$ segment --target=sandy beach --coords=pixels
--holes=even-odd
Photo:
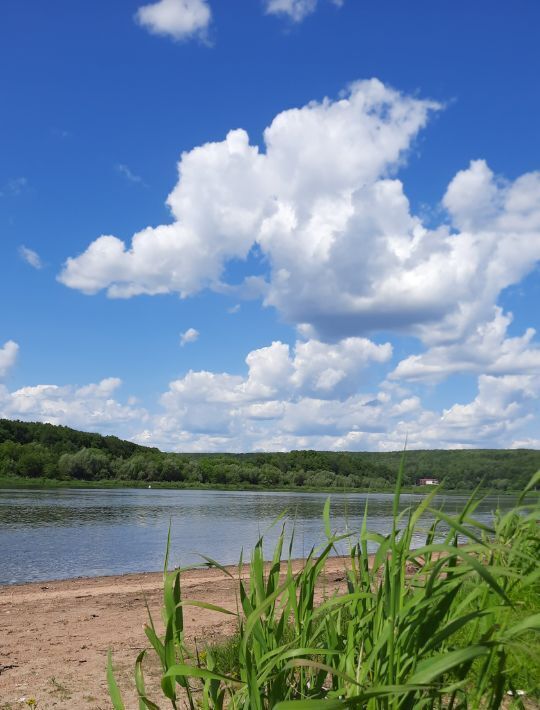
[[[147,617],[145,597],[156,622],[160,620],[162,573],[145,573],[116,576],[33,583],[0,587],[1,640],[0,645],[0,710],[12,710],[27,707],[26,700],[35,698],[38,710],[85,708],[92,710],[110,709],[105,674],[107,652],[112,649],[117,678],[127,707],[134,710],[138,707],[133,690],[133,665],[138,652],[148,646],[143,627]],[[221,571],[204,569],[187,571],[182,577],[183,597],[214,603],[235,611],[235,582]],[[185,621],[188,638],[199,646],[227,637],[234,631],[234,618],[204,609],[191,608],[186,611]],[[345,562],[344,558],[331,558],[326,567],[327,593],[343,583]],[[147,664],[149,689],[159,683],[159,668],[152,660]]]

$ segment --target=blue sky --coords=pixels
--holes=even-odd
[[[118,435],[173,450],[400,449],[408,435],[410,447],[539,447],[540,174],[538,4],[532,0],[463,2],[330,0],[184,0],[40,3],[5,0],[0,25],[0,248],[2,315],[0,319],[0,416],[54,422]]]

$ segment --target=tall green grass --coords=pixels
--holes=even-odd
[[[531,503],[524,498],[540,484],[540,471],[524,490],[514,511],[496,516],[492,528],[473,518],[479,499],[474,494],[458,516],[450,516],[433,507],[436,488],[415,508],[399,513],[401,473],[395,491],[392,531],[386,536],[368,530],[366,512],[358,534],[341,535],[332,532],[329,500],[323,514],[326,543],[318,549],[312,549],[299,571],[293,572],[291,537],[286,555],[285,529],[281,533],[270,565],[264,566],[262,537],[254,547],[245,578],[241,559],[237,577],[210,558],[205,562],[237,580],[237,609],[226,609],[181,597],[182,570],[164,571],[164,636],[158,635],[151,616],[145,632],[162,667],[161,700],[147,697],[143,674],[144,650],[135,662],[135,681],[141,710],[159,708],[162,701],[170,707],[213,708],[327,710],[350,707],[376,709],[443,708],[498,708],[509,690],[515,695],[526,680],[528,695],[540,693],[534,671],[540,661],[537,633],[540,629],[540,506],[537,495]],[[209,647],[202,654],[188,644],[184,630],[184,610],[187,606],[208,608],[236,618],[237,633],[226,650]],[[324,588],[324,566],[338,542],[348,539],[350,552],[346,572],[346,589],[316,603],[315,591]],[[109,659],[108,674],[110,694],[115,710],[124,708]],[[428,512],[434,521],[423,533],[424,545],[414,548]]]

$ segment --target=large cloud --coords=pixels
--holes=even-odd
[[[445,215],[439,226],[428,228],[412,211],[397,173],[416,135],[438,105],[400,94],[375,80],[357,83],[338,101],[325,100],[279,114],[264,133],[265,151],[251,144],[245,130],[232,130],[222,142],[205,144],[181,155],[178,183],[168,198],[172,223],[142,230],[127,244],[113,236],[100,236],[79,256],[68,259],[59,278],[67,285],[92,295],[105,288],[110,297],[130,297],[140,294],[179,293],[184,298],[206,288],[242,295],[256,294],[298,328],[300,340],[292,347],[279,341],[246,355],[246,375],[192,370],[172,383],[161,398],[162,411],[147,417],[137,440],[179,450],[236,450],[297,448],[354,449],[401,448],[407,436],[411,447],[509,446],[537,440],[530,427],[538,407],[540,353],[533,328],[515,337],[508,334],[512,317],[496,304],[503,289],[520,281],[540,260],[540,173],[528,173],[511,182],[495,175],[483,160],[475,160],[452,179],[442,199]],[[478,376],[478,394],[471,402],[436,411],[423,407],[421,383],[439,382],[455,372]],[[376,332],[412,334],[422,340],[424,352],[405,357],[381,383],[365,384],[390,363],[391,344],[376,345],[367,335]],[[261,257],[266,272],[237,286],[224,282],[229,260]]]
[[[65,424],[81,429],[113,434],[170,450],[185,451],[238,451],[310,448],[330,450],[401,449],[408,438],[409,448],[424,448],[536,446],[533,425],[538,416],[540,374],[482,375],[478,378],[478,393],[469,403],[454,405],[441,411],[425,408],[419,396],[398,383],[386,381],[375,383],[369,367],[387,364],[392,352],[389,344],[377,345],[364,338],[351,338],[333,346],[314,340],[297,342],[293,348],[279,341],[248,353],[246,375],[191,370],[182,378],[172,381],[161,397],[160,408],[150,413],[131,398],[123,401],[117,396],[121,381],[117,378],[106,378],[97,383],[82,386],[45,384],[23,387],[11,392],[0,385],[0,417]]]
[[[275,306],[289,322],[305,327],[303,332],[330,341],[380,330],[413,333],[432,346],[465,337],[490,318],[500,290],[524,278],[540,257],[540,173],[527,174],[510,183],[496,178],[483,161],[474,161],[451,181],[443,200],[452,224],[429,229],[412,213],[401,181],[391,177],[403,161],[414,138],[437,105],[393,91],[376,80],[354,83],[345,97],[335,101],[327,100],[280,113],[264,133],[266,152],[250,144],[245,130],[231,131],[223,142],[205,144],[181,155],[178,184],[167,199],[174,220],[170,224],[146,229],[134,235],[130,246],[113,236],[98,237],[80,256],[68,259],[59,278],[64,284],[90,294],[106,289],[110,297],[177,292],[185,297],[207,287],[223,291],[223,270],[230,259],[244,259],[256,245],[269,268],[262,290],[266,304]]]
[[[215,437],[227,447],[237,449],[259,447],[263,446],[261,436],[268,436],[267,429],[280,420],[283,430],[296,435],[298,428],[321,432],[324,425],[335,431],[339,425],[334,420],[343,418],[343,402],[356,394],[362,378],[360,373],[372,363],[389,361],[392,351],[390,344],[377,345],[364,338],[350,338],[333,347],[317,341],[297,342],[292,352],[288,345],[278,341],[269,346],[250,352],[245,359],[249,370],[245,376],[191,370],[182,378],[171,382],[168,391],[160,398],[166,414],[156,417],[153,437],[169,446],[187,445],[186,436],[188,432],[197,436],[196,448],[209,444],[209,438]],[[370,395],[364,395],[359,399],[364,402],[374,398]],[[173,443],[180,432],[184,432],[184,437]]]
[[[19,349],[19,347],[17,343],[9,339],[0,349],[0,377],[4,377],[14,365],[16,361]]]
[[[297,342],[292,354],[288,344],[277,341],[268,346],[250,352],[245,359],[249,369],[246,377],[191,371],[183,378],[172,383],[171,389],[189,401],[205,399],[210,402],[218,401],[244,403],[259,399],[265,400],[288,393],[298,395],[314,394],[321,399],[328,399],[347,396],[357,391],[361,379],[359,374],[372,362],[388,362],[393,351],[389,343],[378,345],[364,338],[348,338],[335,345],[330,345],[317,341]]]
[[[179,166],[179,182],[167,200],[174,219],[172,224],[146,229],[134,235],[130,248],[113,236],[99,237],[80,257],[68,259],[60,279],[67,285],[91,294],[106,288],[110,296],[130,296],[141,293],[177,292],[186,296],[208,286],[218,286],[227,259],[245,257],[257,241],[272,261],[275,276],[274,292],[284,280],[284,268],[290,265],[293,254],[297,252],[296,267],[303,265],[304,272],[332,268],[331,244],[338,241],[353,211],[352,197],[355,190],[374,183],[398,165],[414,136],[425,123],[433,103],[403,96],[375,80],[354,84],[346,98],[334,102],[327,100],[279,114],[265,132],[266,154],[251,144],[244,130],[231,131],[223,142],[206,144],[183,154]]]
[[[113,397],[122,382],[117,378],[107,378],[97,383],[79,387],[70,385],[62,386],[51,384],[43,384],[23,387],[12,392],[0,386],[0,417],[33,421],[40,421],[71,426],[77,428],[117,434],[126,430],[126,425],[137,422],[137,427],[149,417],[143,408],[135,406],[133,401],[123,404]]]
[[[293,350],[281,342],[250,352],[246,359],[248,370],[245,376],[205,371],[191,371],[171,384],[160,400],[164,411],[148,420],[148,427],[134,437],[142,443],[153,443],[169,449],[189,451],[227,450],[234,451],[310,448],[335,450],[400,449],[408,438],[409,448],[457,448],[474,446],[491,447],[511,446],[527,440],[527,431],[538,405],[539,375],[480,375],[478,382],[478,394],[469,404],[457,404],[441,411],[425,409],[419,396],[399,385],[388,382],[368,385],[363,375],[366,367],[373,362],[386,362],[390,354],[389,345],[376,346],[368,340],[352,339],[336,346],[329,346],[317,341],[298,342]],[[334,373],[333,362],[341,363],[341,380]]]
[[[479,324],[473,332],[463,339],[451,344],[435,346],[418,355],[411,355],[401,361],[390,375],[390,379],[402,379],[414,381],[440,382],[450,375],[467,373],[504,375],[509,374],[540,374],[540,346],[532,341],[536,333],[533,328],[528,328],[522,336],[514,337],[507,337],[507,330],[512,320],[512,314],[504,314],[500,307],[495,307],[493,319],[486,323]]]
[[[530,422],[538,412],[538,388],[540,384],[540,377],[529,375],[509,375],[498,377],[482,374],[478,379],[478,395],[468,404],[455,404],[440,415],[432,412],[423,412],[419,418],[414,421],[412,429],[412,443],[414,448],[439,448],[489,446],[496,448],[513,446],[517,433]],[[396,428],[404,434],[404,426]]]
[[[164,412],[151,418],[146,428],[134,437],[137,441],[179,451],[224,451],[285,450],[303,448],[330,450],[400,450],[407,440],[409,448],[442,448],[536,446],[527,430],[537,414],[539,377],[480,375],[477,396],[466,404],[457,404],[443,411],[423,408],[420,397],[398,391],[389,391],[375,387],[369,392],[352,394],[342,399],[318,397],[314,394],[303,394],[293,388],[289,391],[275,389],[273,395],[268,391],[266,397],[247,393],[247,378],[207,372],[191,372],[184,379],[174,381],[162,398]]]

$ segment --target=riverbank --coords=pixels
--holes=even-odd
[[[73,489],[149,489],[192,490],[215,491],[278,492],[307,493],[362,493],[393,493],[393,488],[389,486],[383,487],[346,487],[278,486],[244,485],[211,484],[184,482],[117,480],[105,479],[93,481],[84,481],[72,479],[59,479],[12,477],[0,477],[0,489],[15,490],[35,489],[40,490],[51,490],[64,488]],[[427,494],[432,490],[432,486],[425,485],[421,486],[402,486],[402,493]],[[502,491],[487,487],[478,491],[490,495],[516,496],[520,491],[510,489]],[[470,495],[473,491],[469,489],[446,489],[443,484],[440,491],[447,495]]]
[[[0,710],[13,710],[28,706],[21,699],[35,698],[38,710],[68,710],[76,707],[91,710],[104,710],[110,707],[105,676],[107,650],[112,649],[117,678],[129,709],[137,706],[133,688],[133,663],[138,651],[148,646],[143,627],[147,620],[146,601],[155,621],[159,627],[163,577],[161,573],[145,573],[4,586],[0,586],[0,612],[2,635],[0,650]],[[218,569],[193,569],[182,574],[182,589],[185,597],[236,610],[236,582]],[[189,640],[201,648],[207,643],[218,642],[234,632],[234,618],[207,609],[195,608],[185,615],[186,632]],[[346,559],[334,557],[328,560],[325,571],[324,585],[318,595],[343,587]],[[148,685],[151,690],[159,681],[159,668],[149,665]],[[302,560],[293,562],[296,569],[301,568]],[[236,576],[237,566],[226,568]]]

